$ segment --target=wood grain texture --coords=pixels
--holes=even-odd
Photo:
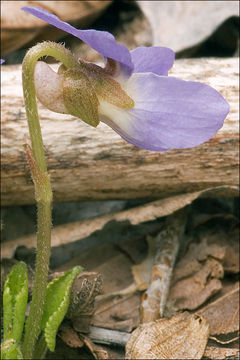
[[[213,139],[202,145],[194,148],[182,150],[170,150],[166,152],[152,152],[139,149],[127,143],[105,125],[101,124],[95,129],[68,115],[57,114],[49,111],[39,104],[39,112],[48,165],[54,192],[54,201],[77,201],[91,199],[157,198],[187,192],[191,192],[222,185],[238,185],[238,145],[239,141],[238,116],[238,59],[197,59],[177,60],[170,74],[186,80],[200,81],[213,86],[216,90],[220,91],[230,104],[230,112],[222,128]],[[2,205],[34,204],[34,191],[29,169],[26,159],[24,143],[29,142],[28,130],[21,85],[21,66],[2,66],[1,109],[2,129]]]

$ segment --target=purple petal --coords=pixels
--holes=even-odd
[[[139,47],[129,52],[131,53],[132,61],[134,65],[134,73],[145,72],[150,72],[154,73],[158,75],[166,75],[173,65],[175,58],[175,53],[171,49],[164,47]]]
[[[22,7],[22,11],[23,10],[58,28],[80,39],[102,55],[106,58],[111,58],[120,63],[123,71],[126,76],[129,77],[133,70],[133,66],[130,53],[127,48],[123,45],[118,44],[115,40],[114,36],[108,32],[103,31],[91,30],[80,30],[75,28],[69,24],[59,19],[56,15],[52,14],[45,10],[37,7]]]
[[[0,64],[2,64],[6,61],[4,59],[0,59]]]
[[[160,76],[150,73],[143,74],[134,74],[126,84],[125,91],[135,100],[135,105],[133,109],[123,111],[115,107],[101,106],[101,113],[105,116],[104,121],[123,137],[127,141],[141,148],[149,150],[160,151],[166,150],[172,148],[188,148],[196,146],[212,138],[215,134],[222,126],[225,118],[229,111],[229,106],[221,94],[209,86],[196,82],[189,82],[171,77]]]

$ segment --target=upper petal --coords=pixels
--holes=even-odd
[[[133,66],[130,53],[127,48],[123,45],[118,44],[115,40],[114,36],[108,32],[103,31],[91,30],[80,30],[75,28],[69,24],[59,19],[56,15],[52,14],[45,10],[41,8],[35,7],[22,7],[22,11],[23,10],[31,14],[56,27],[80,39],[105,57],[113,59],[120,64],[125,75],[128,77],[130,76],[133,70]]]
[[[161,151],[173,148],[187,148],[196,146],[210,139],[222,126],[225,118],[229,111],[229,106],[221,94],[209,86],[196,82],[189,82],[171,77],[160,76],[150,73],[143,74],[133,74],[126,84],[124,89],[134,101],[135,105],[133,109],[125,110],[118,109],[117,107],[104,103],[100,103],[99,111],[103,116],[103,120],[117,132],[127,141],[141,148],[149,150]]]
[[[171,49],[164,47],[139,47],[129,52],[131,53],[132,61],[134,65],[134,73],[145,72],[150,72],[154,73],[158,75],[166,75],[173,65],[175,58],[175,53]]]

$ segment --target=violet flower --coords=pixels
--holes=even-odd
[[[168,70],[172,67],[174,60],[174,52],[170,49],[163,47],[139,47],[132,51],[128,51],[126,47],[117,43],[112,35],[108,32],[92,30],[79,30],[43,9],[35,7],[24,7],[23,10],[70,34],[77,37],[97,51],[104,57],[106,65],[105,69],[110,74],[112,79],[116,80],[127,97],[133,100],[131,105],[119,105],[98,93],[97,98],[98,103],[97,110],[99,119],[107,124],[123,138],[130,143],[144,149],[158,151],[163,151],[173,148],[187,148],[196,146],[212,138],[221,127],[229,111],[229,105],[220,93],[209,86],[198,82],[186,81],[173,77],[167,77]],[[50,109],[57,112],[69,113],[63,101],[61,91],[62,79],[60,74],[53,74],[47,64],[38,62],[35,72],[35,87],[39,100]],[[91,71],[88,75],[91,81]],[[55,97],[51,94],[55,91]]]
[[[4,63],[6,61],[4,59],[0,59],[0,65]]]

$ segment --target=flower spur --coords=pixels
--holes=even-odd
[[[196,146],[212,138],[221,127],[229,111],[229,105],[219,92],[209,86],[198,82],[186,81],[167,75],[174,62],[174,52],[170,49],[163,47],[139,47],[129,52],[125,46],[118,44],[110,33],[96,30],[79,30],[43,9],[35,7],[24,7],[23,10],[68,33],[80,39],[102,55],[105,61],[105,68],[79,60],[79,68],[67,69],[61,66],[57,74],[45,63],[39,61],[35,68],[35,87],[38,99],[50,110],[61,113],[69,113],[80,118],[93,126],[97,126],[99,121],[103,121],[119,134],[122,138],[136,146],[144,149],[156,151],[163,151],[173,148],[188,148]]]

